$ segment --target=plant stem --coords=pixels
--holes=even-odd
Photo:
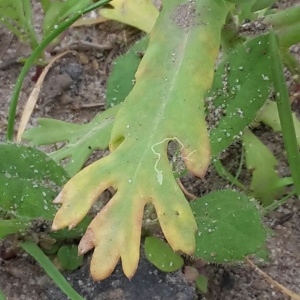
[[[75,14],[63,22],[55,29],[44,38],[41,42],[35,49],[26,62],[17,79],[16,84],[14,88],[12,97],[10,103],[8,117],[8,122],[6,138],[8,141],[12,141],[13,139],[16,110],[18,102],[19,95],[22,87],[23,82],[28,72],[37,59],[49,44],[52,41],[60,34],[69,27],[83,15],[106,4],[110,2],[110,0],[101,0],[91,5],[84,10]]]
[[[227,180],[233,184],[244,190],[246,190],[246,187],[237,179],[238,175],[235,177],[229,172],[226,169],[222,164],[220,160],[218,159],[213,159],[213,164],[218,174],[223,178]]]
[[[287,202],[295,193],[295,190],[293,190],[293,191],[281,199],[281,200],[274,202],[266,207],[262,209],[262,215],[264,216],[278,208],[280,206]]]
[[[287,88],[280,56],[279,51],[277,39],[275,33],[271,31],[270,34],[270,43],[271,51],[273,58],[273,79],[278,112],[281,125],[284,143],[291,172],[294,182],[296,193],[300,196],[300,157],[297,142],[296,134],[291,111],[289,96]]]

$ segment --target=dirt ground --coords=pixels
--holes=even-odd
[[[41,96],[32,116],[29,126],[34,126],[38,117],[48,117],[76,123],[88,123],[99,111],[104,109],[106,83],[113,59],[126,51],[130,44],[139,37],[140,32],[114,22],[109,22],[93,26],[71,29],[55,52],[60,52],[71,47],[75,52],[60,59],[51,70],[44,83]],[[192,285],[188,284],[182,271],[166,274],[158,271],[142,257],[137,276],[130,282],[125,278],[119,267],[112,277],[100,283],[93,283],[88,274],[89,257],[87,257],[82,267],[78,270],[65,274],[72,285],[87,299],[173,299],[242,300],[254,299],[263,300],[291,299],[264,279],[261,275],[246,263],[237,265],[209,265],[203,267],[203,272],[209,279],[209,290],[207,294],[199,294]],[[272,231],[267,246],[270,252],[270,259],[268,263],[256,262],[260,268],[275,280],[300,295],[300,201],[293,197],[284,205],[264,218],[265,223]],[[55,286],[35,261],[20,251],[16,253],[11,250],[13,241],[7,240],[0,242],[0,289],[6,293],[8,299],[67,299]],[[7,125],[7,112],[12,90],[22,66],[14,62],[16,57],[29,54],[29,49],[16,40],[5,28],[0,27],[0,140],[4,142]],[[185,177],[183,182],[188,191],[197,196],[201,196],[211,190],[226,187],[229,183],[218,177],[212,167],[203,180],[190,176]],[[256,132],[280,161],[278,172],[285,176],[289,175],[283,149],[281,136],[264,127],[259,127]],[[18,124],[23,108],[34,84],[32,80],[36,70],[32,69],[26,80],[21,93],[16,120]],[[227,166],[233,167],[239,163],[238,153],[241,146],[237,145],[230,148],[226,161]],[[278,4],[283,7],[300,4],[300,1],[283,0]],[[300,60],[300,46],[293,49]],[[290,84],[290,94],[295,95],[294,85]],[[96,153],[93,159],[102,154]]]

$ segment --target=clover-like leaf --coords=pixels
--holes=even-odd
[[[146,237],[145,242],[145,252],[147,259],[159,269],[166,272],[172,272],[178,270],[183,266],[184,262],[183,258],[179,254],[175,253],[172,249],[167,243],[156,237],[150,236],[151,237]]]
[[[29,140],[31,144],[35,146],[46,145],[61,142],[68,142],[62,148],[53,152],[49,156],[58,163],[67,158],[69,159],[65,166],[66,171],[71,175],[76,174],[82,167],[85,162],[92,152],[98,149],[105,149],[108,147],[112,126],[115,116],[119,109],[119,105],[95,116],[93,120],[86,124],[74,124],[62,121],[42,118],[38,120],[39,126],[29,129],[24,133],[23,138],[25,140]]]
[[[90,165],[74,176],[65,186],[54,202],[63,204],[53,221],[53,230],[68,226],[73,227],[81,220],[101,193],[110,186],[118,191],[90,224],[79,246],[79,252],[84,253],[95,247],[91,265],[91,274],[94,279],[100,280],[110,275],[121,256],[124,273],[130,278],[134,275],[139,259],[141,228],[144,208],[146,204],[151,202],[154,206],[164,235],[174,251],[180,250],[191,255],[195,248],[195,235],[196,225],[191,209],[173,175],[167,155],[167,148],[169,141],[176,140],[188,170],[197,176],[203,177],[210,162],[210,144],[205,120],[204,101],[204,94],[211,86],[213,79],[215,62],[219,49],[221,29],[229,9],[224,1],[203,0],[195,2],[176,0],[166,0],[154,28],[151,32],[149,45],[136,74],[136,84],[120,108],[113,127],[110,143],[111,154]]]
[[[102,8],[99,12],[103,17],[121,22],[137,28],[144,31],[148,33],[150,32],[159,14],[158,10],[153,3],[152,0],[114,0],[109,3],[110,8]]]
[[[243,260],[245,256],[259,252],[264,248],[267,236],[266,231],[262,223],[261,216],[256,206],[256,201],[240,193],[230,190],[219,190],[206,195],[197,200],[193,201],[191,204],[198,227],[198,232],[196,236],[197,245],[196,249],[195,256],[203,259],[209,262],[222,263],[234,262]]]
[[[76,245],[63,245],[65,246],[60,247],[57,253],[57,257],[62,266],[67,270],[74,270],[81,266],[83,260],[83,256],[78,256],[78,251]]]

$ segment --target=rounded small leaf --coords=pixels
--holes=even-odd
[[[196,282],[195,280],[196,286],[201,292],[206,293],[207,293],[208,289],[208,281],[207,277],[201,274],[200,274],[196,280]]]
[[[75,245],[70,245],[66,246],[62,246],[59,250],[58,249],[57,256],[61,264],[65,269],[70,270],[74,270],[78,268],[82,264],[83,256],[79,256],[78,253],[78,247]]]
[[[196,236],[196,247],[195,256],[210,262],[220,263],[238,261],[244,259],[247,255],[256,253],[262,249],[266,240],[267,235],[262,223],[260,214],[256,206],[256,202],[252,199],[240,193],[230,190],[220,190],[209,194],[191,203],[191,206],[197,223],[198,229]]]
[[[163,241],[155,237],[147,237],[145,240],[145,252],[147,259],[159,269],[165,272],[172,272],[177,270],[182,267],[184,262],[182,258],[179,254],[175,253],[169,245]]]

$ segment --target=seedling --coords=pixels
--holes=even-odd
[[[65,141],[67,146],[49,155],[60,163],[65,157],[73,160],[66,166],[71,178],[54,201],[62,205],[54,218],[53,229],[57,230],[66,227],[73,228],[82,220],[98,197],[106,188],[113,187],[117,192],[89,225],[79,245],[81,255],[95,247],[91,265],[91,273],[94,279],[101,280],[109,276],[121,257],[124,274],[130,279],[134,274],[138,265],[144,208],[150,205],[154,207],[163,234],[172,249],[216,263],[226,263],[240,261],[250,254],[263,256],[266,233],[261,221],[261,214],[254,196],[266,206],[284,193],[287,181],[282,181],[276,171],[276,161],[273,156],[249,130],[257,121],[268,122],[267,117],[276,104],[268,98],[275,91],[280,124],[275,122],[278,130],[282,131],[295,189],[294,193],[300,194],[299,170],[295,167],[300,165],[295,128],[299,129],[299,121],[292,116],[286,90],[279,51],[288,67],[296,74],[298,66],[287,52],[287,47],[300,40],[300,35],[284,35],[300,23],[296,17],[288,23],[274,22],[284,18],[278,13],[265,18],[265,23],[274,26],[267,32],[254,38],[238,35],[238,26],[245,18],[252,19],[270,12],[269,7],[274,1],[220,1],[202,0],[191,2],[179,0],[165,0],[161,13],[149,13],[146,18],[152,18],[153,27],[147,26],[149,42],[146,38],[134,46],[124,58],[118,60],[108,83],[107,111],[95,117],[91,124],[77,125],[45,119],[40,120],[40,126],[29,130],[24,137],[35,145],[50,144]],[[196,176],[203,177],[211,161],[221,171],[220,155],[233,143],[243,139],[246,164],[253,173],[251,184],[247,191],[250,195],[231,190],[215,191],[189,204],[178,186],[167,156],[167,149],[170,141],[176,142],[187,170]],[[167,263],[161,261],[162,257],[152,258],[160,242],[149,236],[146,240],[146,252],[149,259],[160,268],[178,262],[178,267],[183,262],[172,251],[164,257]],[[110,148],[111,153],[80,171],[84,162],[94,149],[101,149]],[[252,152],[253,147],[260,149],[265,159],[259,162]],[[235,183],[239,180],[224,170],[223,174]],[[224,51],[222,59],[216,64],[221,44]],[[116,11],[120,21],[128,22],[128,15],[122,19],[120,11]],[[294,8],[286,12],[293,14],[299,8]],[[115,0],[114,10],[121,10]],[[42,51],[42,47],[36,50],[36,55]],[[14,95],[14,101],[18,94],[17,88]],[[199,285],[203,287],[203,282],[199,278]],[[10,129],[8,137],[13,137]]]
[[[34,51],[46,37],[56,29],[63,26],[63,30],[68,29],[63,24],[66,19],[73,17],[80,12],[82,12],[94,1],[90,0],[84,0],[78,1],[74,0],[60,1],[42,0],[40,1],[44,17],[43,15],[42,30],[41,35],[35,31],[35,24],[32,7],[32,4],[30,0],[18,1],[0,0],[0,22],[5,26],[21,41],[29,45]],[[52,48],[59,42],[58,38],[51,40],[48,44],[48,48]],[[41,61],[36,61],[36,63],[41,63]]]

